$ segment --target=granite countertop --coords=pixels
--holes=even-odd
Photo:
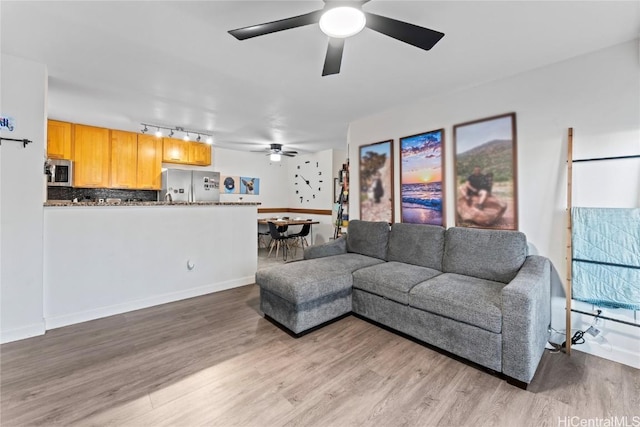
[[[75,202],[67,200],[50,200],[44,203],[44,207],[64,207],[105,206],[175,206],[257,206],[261,204],[260,202],[163,202],[165,201],[159,202],[155,201],[151,202],[147,201],[125,202],[101,202]]]

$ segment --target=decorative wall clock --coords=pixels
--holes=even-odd
[[[294,179],[295,197],[299,202],[301,204],[307,204],[319,197],[323,187],[324,187],[324,177],[322,174],[320,163],[317,161],[306,160],[297,164],[294,173]]]

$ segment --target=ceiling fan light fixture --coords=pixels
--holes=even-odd
[[[322,32],[330,37],[337,38],[344,38],[352,36],[360,32],[366,26],[366,19],[364,14],[360,9],[349,6],[342,6],[329,9],[320,17],[319,25]]]
[[[270,156],[270,160],[273,161],[277,162],[281,161],[281,154],[277,153],[271,153]]]

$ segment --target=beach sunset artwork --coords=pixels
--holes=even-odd
[[[405,223],[411,223],[437,225],[444,225],[443,205],[444,207],[443,192],[444,160],[444,129],[441,129],[406,137],[400,139],[401,159],[400,163],[401,187],[401,221]]]

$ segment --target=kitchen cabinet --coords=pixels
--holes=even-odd
[[[205,143],[191,142],[189,148],[189,163],[194,165],[207,166],[211,164],[211,146]]]
[[[47,127],[47,157],[53,159],[72,159],[72,124],[67,122],[48,120]]]
[[[140,189],[161,190],[161,166],[163,154],[163,139],[151,135],[139,134],[137,141],[137,173],[136,188]]]
[[[111,156],[110,181],[110,188],[116,188],[131,189],[136,188],[137,180],[138,149],[137,134],[132,132],[128,132],[116,130],[111,130],[111,145],[110,152]]]
[[[171,138],[163,138],[163,150],[162,161],[166,163],[174,163],[207,166],[211,164],[211,146],[207,144]]]
[[[83,125],[72,125],[72,132],[73,137],[74,183],[74,187],[97,188],[107,188],[110,184],[110,133],[109,129]]]
[[[162,161],[168,163],[174,163],[189,164],[189,152],[190,142],[178,139],[170,138],[163,138],[163,154]]]

